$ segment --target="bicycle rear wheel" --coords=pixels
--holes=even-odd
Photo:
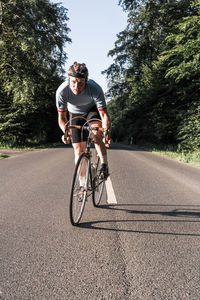
[[[70,202],[70,220],[72,225],[78,225],[82,216],[85,204],[87,197],[88,188],[89,176],[89,169],[90,165],[89,158],[83,152],[79,158],[78,163],[77,161],[76,167],[74,173],[71,191]]]
[[[105,184],[105,180],[100,178],[100,161],[99,156],[96,165],[96,175],[93,179],[93,191],[92,195],[93,205],[96,207],[98,207],[100,203],[103,193]]]

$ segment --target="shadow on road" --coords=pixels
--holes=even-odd
[[[127,213],[140,214],[156,215],[171,216],[181,217],[183,216],[194,217],[199,218],[199,222],[200,220],[200,205],[195,205],[189,206],[191,208],[185,208],[188,206],[183,205],[168,205],[142,204],[139,205],[135,204],[119,204],[117,205],[102,205],[101,208],[104,209],[109,209],[127,212]],[[131,209],[125,208],[128,207],[175,207],[177,208],[170,211],[150,211]]]
[[[191,206],[183,205],[172,205],[136,204],[135,205],[131,204],[119,204],[117,205],[103,205],[98,208],[103,210],[103,209],[128,213],[128,214],[145,216],[145,219],[117,219],[86,222],[80,224],[79,227],[84,228],[96,230],[104,230],[111,231],[132,233],[151,234],[167,235],[178,236],[191,236],[200,237],[200,234],[196,233],[189,233],[162,231],[158,231],[126,229],[118,228],[117,225],[121,223],[121,224],[132,223],[154,223],[154,224],[162,222],[163,223],[200,223],[200,205],[189,205]],[[133,209],[133,207],[143,207],[150,208],[159,207],[163,207],[167,208],[174,207],[174,209],[170,210],[161,210]],[[154,216],[169,217],[173,217],[173,219],[151,219],[147,217]]]

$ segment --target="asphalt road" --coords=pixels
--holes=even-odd
[[[74,165],[72,148],[68,147],[32,152],[16,152],[10,157],[0,161],[0,270],[0,299],[73,300],[79,299],[92,300],[122,299],[145,300],[165,300],[178,299],[200,300],[200,168],[142,151],[135,151],[130,148],[115,145],[108,151],[112,185],[117,203],[109,205],[106,200],[110,197],[111,190],[104,194],[101,208],[94,208],[88,200],[80,227],[74,227],[70,225],[68,212],[70,187]]]

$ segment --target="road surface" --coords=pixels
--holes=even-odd
[[[111,173],[110,180],[107,184],[107,192],[103,196],[101,208],[94,208],[89,198],[79,227],[71,226],[69,220],[69,197],[74,161],[72,148],[68,146],[44,151],[18,152],[7,158],[0,161],[0,224],[1,228],[0,253],[0,299],[75,300],[106,300],[110,299],[153,300],[187,299],[192,300],[200,300],[200,168],[196,167],[144,151],[136,151],[127,146],[114,145],[108,152]]]

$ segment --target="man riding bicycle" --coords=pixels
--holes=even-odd
[[[56,102],[58,113],[58,122],[59,126],[65,135],[67,129],[68,119],[67,117],[69,112],[70,125],[82,125],[85,123],[85,119],[89,120],[92,119],[99,119],[92,122],[93,127],[103,127],[106,133],[103,140],[102,132],[94,130],[93,133],[93,137],[96,149],[100,158],[101,164],[101,171],[105,178],[107,178],[109,174],[108,169],[108,164],[106,148],[110,146],[111,142],[109,133],[111,125],[110,118],[107,111],[105,97],[102,88],[94,81],[88,78],[88,69],[84,63],[80,64],[80,63],[75,62],[68,70],[68,80],[62,83],[57,90],[56,95]],[[75,163],[77,162],[81,152],[85,150],[87,134],[83,134],[83,140],[81,140],[81,131],[77,129],[72,129],[69,137],[62,136],[62,141],[67,145],[72,139],[72,144],[74,151],[75,159]]]

